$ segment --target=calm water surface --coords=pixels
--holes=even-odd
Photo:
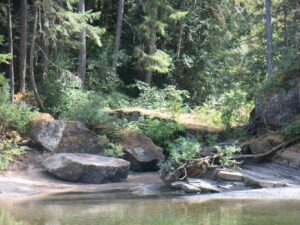
[[[0,207],[0,225],[300,225],[300,201],[283,201],[269,200],[265,201],[253,200],[245,200],[241,201],[233,200],[216,200],[201,202],[196,204],[175,198],[161,198],[157,197],[139,198],[125,194],[115,193],[105,194],[77,194],[61,195],[41,200],[30,201],[21,203],[15,203],[2,204]]]

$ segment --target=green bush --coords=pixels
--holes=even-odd
[[[247,93],[239,88],[235,88],[227,92],[220,96],[212,98],[205,103],[200,107],[195,108],[194,112],[197,116],[198,120],[205,125],[225,128],[227,129],[238,126],[244,125],[248,123],[251,110],[253,109],[254,105],[253,101],[247,100]]]
[[[188,110],[188,106],[185,102],[189,97],[188,92],[183,90],[178,90],[175,86],[169,85],[162,89],[156,87],[152,87],[145,83],[139,81],[133,86],[138,88],[141,92],[139,98],[133,101],[133,105],[139,107],[164,111],[170,111],[172,114],[185,112]]]
[[[0,143],[0,171],[3,171],[7,169],[9,165],[10,162],[14,160],[14,158],[21,155],[25,153],[25,148],[19,146],[12,140],[5,139],[7,140],[2,140]]]
[[[27,131],[28,125],[35,113],[32,108],[24,103],[16,104],[5,103],[0,105],[0,124],[5,128],[10,128],[15,129],[21,133],[25,133]]]
[[[72,83],[66,84],[64,85],[60,80],[56,79],[50,79],[44,83],[43,93],[46,98],[45,105],[50,113],[54,115],[60,119],[81,121],[89,127],[92,128],[106,124],[112,124],[115,119],[111,116],[104,112],[103,109],[108,106],[112,99],[101,93],[79,89],[73,86]]]
[[[147,136],[156,144],[159,146],[164,148],[168,146],[168,143],[176,138],[178,134],[179,134],[185,131],[185,127],[182,125],[175,122],[166,121],[155,119],[144,119],[146,120],[139,121],[138,126],[141,131]]]
[[[105,156],[110,157],[122,157],[124,154],[123,147],[120,145],[118,145],[111,143],[109,144],[109,148],[105,149]]]
[[[2,75],[4,74],[0,74],[0,104],[7,103],[9,99],[9,87],[7,79]]]
[[[300,138],[300,120],[297,120],[292,123],[288,125],[284,128],[284,132],[288,140],[291,140],[296,138]]]
[[[169,144],[167,149],[169,153],[169,159],[168,159],[172,164],[177,165],[181,163],[192,159],[198,154],[199,154],[202,149],[200,143],[196,140],[192,138],[184,137],[179,137],[179,138]]]
[[[24,103],[12,104],[8,102],[9,97],[9,93],[8,82],[4,77],[0,75],[0,124],[4,129],[7,128],[15,129],[21,133],[25,133],[27,129],[29,123],[32,117],[34,116],[35,112],[32,108]]]
[[[220,158],[219,162],[222,167],[227,168],[233,168],[238,166],[239,165],[238,162],[233,159],[232,159],[234,155],[240,153],[241,151],[242,150],[238,147],[234,146],[226,146],[223,148],[219,146],[215,146],[217,147],[217,152]]]

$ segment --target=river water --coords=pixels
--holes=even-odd
[[[112,192],[114,193],[88,194],[63,194],[36,200],[30,200],[19,202],[10,202],[0,205],[0,225],[296,225],[300,224],[300,200],[232,200],[225,199],[221,200],[189,201],[188,199],[177,196],[134,196],[124,192]]]

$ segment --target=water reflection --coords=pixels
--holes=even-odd
[[[300,218],[300,201],[256,201],[252,200],[242,201],[233,201],[227,200],[206,202],[199,204],[193,204],[183,201],[168,199],[128,199],[118,198],[114,199],[110,198],[106,199],[98,196],[88,196],[80,195],[76,197],[64,196],[54,199],[48,199],[41,201],[33,201],[20,204],[1,205],[0,210],[0,224],[3,225],[174,225],[260,225],[294,225],[299,224]]]

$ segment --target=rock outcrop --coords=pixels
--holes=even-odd
[[[68,181],[86,183],[101,184],[105,183],[118,182],[127,179],[128,174],[130,166],[130,163],[122,159],[106,157],[96,155],[88,154],[79,154],[59,153],[49,157],[43,161],[43,165],[46,170],[50,173],[61,179]]]
[[[257,138],[253,138],[247,142],[243,143],[241,147],[244,153],[255,154],[262,154],[268,152],[273,148],[279,145],[285,141],[285,137],[283,133],[279,132],[275,132],[277,133],[271,133]]]
[[[84,126],[81,122],[75,121],[51,120],[43,118],[33,120],[30,126],[30,138],[35,142],[44,148],[50,151],[58,153],[58,152],[73,153],[103,153],[104,147],[99,143],[99,139],[97,135],[93,132]]]
[[[131,169],[134,171],[141,172],[154,171],[158,170],[158,163],[164,159],[163,150],[154,144],[149,138],[142,134],[135,132],[128,131],[124,131],[121,135],[119,142],[123,147],[125,152],[124,159],[128,160],[131,164]]]
[[[283,165],[296,169],[300,169],[300,143],[296,144],[287,148],[283,151],[278,152],[274,158],[275,161]]]
[[[283,127],[285,125],[295,119],[296,116],[300,114],[300,79],[298,78],[293,80],[289,81],[289,88],[285,90],[280,90],[269,91],[258,96],[256,100],[256,104],[254,112],[252,114],[250,124],[253,127],[265,127],[274,129]]]

